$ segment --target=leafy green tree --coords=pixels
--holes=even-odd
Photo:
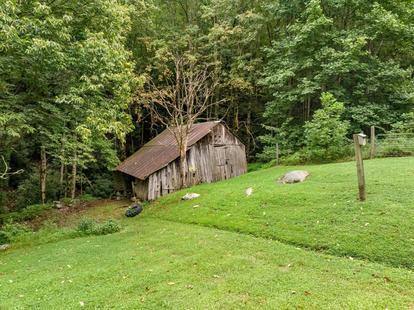
[[[310,150],[321,150],[326,151],[327,154],[334,154],[336,153],[341,154],[341,152],[346,145],[348,141],[346,136],[349,130],[349,121],[343,120],[341,118],[345,111],[345,108],[343,103],[337,101],[331,93],[322,93],[321,100],[322,107],[316,111],[313,116],[313,119],[305,123],[305,141],[306,147]]]
[[[266,49],[267,59],[261,84],[268,90],[272,97],[266,106],[265,116],[269,125],[280,128],[290,115],[290,129],[299,128],[312,117],[313,112],[320,107],[319,97],[322,93],[328,91],[345,103],[344,117],[351,121],[351,131],[356,131],[372,125],[386,127],[398,120],[402,114],[413,106],[413,93],[412,66],[414,58],[413,47],[412,17],[413,9],[411,1],[378,1],[374,2],[359,0],[344,1],[324,0],[311,0],[307,1],[280,1],[267,6],[277,18],[277,33],[271,47]]]
[[[112,144],[101,144],[114,149],[117,141],[124,142],[126,134],[133,128],[127,111],[133,92],[139,82],[134,76],[131,55],[125,47],[126,35],[130,28],[129,7],[117,1],[108,0],[100,1],[20,1],[8,0],[1,6],[0,17],[4,40],[1,44],[0,64],[5,64],[0,73],[0,86],[6,90],[0,98],[0,104],[6,116],[1,118],[2,134],[12,138],[33,139],[40,152],[42,165],[46,167],[47,156],[51,160],[63,160],[72,164],[73,188],[76,184],[76,167],[83,157],[93,157],[95,141],[109,140]],[[45,183],[46,171],[41,170],[41,183]],[[14,121],[13,127],[9,124]]]

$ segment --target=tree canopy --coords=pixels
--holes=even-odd
[[[60,190],[46,195],[48,200],[82,191],[83,179],[90,189],[97,188],[113,177],[109,174],[119,161],[132,153],[166,126],[154,112],[151,101],[142,103],[155,89],[167,89],[176,75],[175,60],[179,57],[194,65],[194,71],[209,68],[209,75],[216,85],[200,118],[208,120],[222,119],[245,144],[250,160],[272,159],[275,145],[279,144],[283,156],[308,148],[325,148],[317,139],[321,132],[334,136],[338,147],[355,133],[374,125],[385,131],[411,127],[414,99],[414,7],[411,0],[379,0],[375,2],[360,0],[113,0],[33,1],[3,0],[0,6],[0,154],[5,161],[0,161],[0,173],[7,170],[7,177],[0,181],[0,206],[19,206],[6,192],[20,191],[23,195],[39,184],[29,187],[30,180],[38,180]]]

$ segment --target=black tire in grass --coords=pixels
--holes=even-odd
[[[127,217],[134,217],[141,213],[143,210],[142,206],[140,205],[133,205],[126,210],[125,215]]]

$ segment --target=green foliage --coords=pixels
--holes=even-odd
[[[113,176],[110,174],[104,174],[100,175],[97,175],[93,181],[93,185],[86,187],[86,192],[94,196],[94,197],[103,198],[108,198],[112,195],[114,191]]]
[[[400,119],[402,112],[409,111],[413,105],[414,84],[412,82],[412,66],[414,59],[412,44],[413,40],[412,25],[413,8],[405,1],[378,1],[374,2],[357,0],[349,1],[326,1],[312,0],[302,2],[269,4],[268,9],[277,21],[277,33],[270,48],[266,48],[267,60],[264,67],[261,83],[270,93],[272,97],[267,103],[265,114],[269,125],[279,128],[289,116],[293,118],[291,129],[295,131],[305,123],[319,107],[319,98],[322,92],[330,92],[340,101],[345,102],[344,119],[350,121],[348,135],[371,125],[385,127],[389,126]],[[299,136],[292,143],[303,140],[303,136]]]
[[[99,235],[105,235],[115,233],[120,231],[121,230],[121,226],[115,221],[111,219],[109,219],[100,225],[98,230],[97,233]]]
[[[6,233],[9,237],[14,238],[22,235],[32,231],[29,227],[23,224],[17,223],[9,222],[3,225],[2,224],[1,230]]]
[[[295,1],[196,0],[182,1],[141,0],[125,1],[102,0],[80,1],[26,1],[4,0],[0,9],[0,155],[4,156],[12,171],[22,168],[25,173],[0,181],[0,205],[4,210],[13,206],[1,193],[19,188],[17,206],[21,207],[38,202],[38,188],[31,174],[32,161],[39,162],[41,146],[46,148],[49,176],[62,168],[65,189],[76,194],[81,176],[92,181],[87,193],[107,198],[112,188],[109,180],[94,179],[116,167],[120,158],[125,158],[162,129],[148,109],[136,100],[145,91],[144,82],[150,79],[160,90],[176,75],[172,59],[177,55],[182,56],[196,66],[211,68],[210,73],[219,86],[211,98],[223,99],[226,103],[212,107],[202,116],[208,119],[222,119],[242,141],[250,158],[266,161],[275,159],[275,144],[279,144],[280,156],[292,162],[335,160],[348,154],[348,148],[332,147],[324,153],[320,142],[306,136],[305,124],[311,122],[321,106],[320,96],[327,91],[345,105],[341,120],[349,122],[346,136],[372,125],[388,129],[404,120],[402,114],[413,110],[414,98],[413,67],[414,59],[413,8],[410,1],[317,0]],[[55,200],[57,185],[47,183],[47,200]],[[76,166],[78,172],[72,183],[70,172]]]
[[[92,234],[93,234],[96,228],[96,221],[90,218],[82,218],[78,224],[77,229],[80,232],[87,235]]]
[[[140,83],[133,71],[133,63],[130,52],[125,47],[126,36],[132,23],[129,18],[130,6],[111,0],[85,1],[27,1],[21,2],[8,0],[0,7],[0,28],[5,30],[0,33],[0,107],[0,155],[8,155],[13,150],[21,147],[28,141],[32,141],[32,152],[28,155],[35,159],[39,158],[38,148],[45,147],[50,168],[54,169],[57,165],[77,165],[78,170],[100,159],[100,168],[104,170],[115,167],[118,162],[115,146],[123,144],[126,135],[133,127],[127,110],[133,94]],[[29,184],[23,184],[20,206],[38,201],[29,195],[38,192]],[[53,195],[48,194],[48,199],[56,199]]]
[[[83,194],[78,197],[79,200],[84,202],[88,202],[93,201],[97,199],[98,198],[90,194],[86,193],[87,194]]]
[[[53,204],[38,204],[36,205],[30,205],[23,209],[18,211],[1,214],[0,215],[0,223],[14,222],[18,222],[22,221],[31,220],[41,215],[45,212],[53,208]]]
[[[77,227],[77,231],[83,235],[105,235],[115,233],[120,231],[121,229],[120,225],[115,221],[111,219],[108,220],[103,223],[99,224],[95,220],[88,218],[82,218]]]
[[[392,128],[391,133],[397,133],[414,134],[414,112],[408,112],[410,113],[403,114],[400,121],[392,125]]]
[[[4,244],[8,244],[10,243],[10,239],[7,234],[6,232],[0,230],[0,245]]]
[[[329,161],[342,158],[349,154],[349,141],[346,137],[349,130],[349,121],[340,120],[345,111],[344,104],[337,101],[331,93],[323,93],[321,97],[321,103],[322,107],[315,112],[312,120],[305,123],[304,128],[305,129],[304,136],[306,146],[302,151],[304,154],[304,158],[308,158],[312,161]]]
[[[400,121],[392,125],[391,131],[386,132],[385,137],[384,134],[378,142],[379,146],[379,151],[377,155],[385,157],[411,156],[414,155],[414,112],[403,114]]]
[[[32,173],[26,173],[26,177],[24,179],[19,185],[15,193],[16,198],[15,201],[17,209],[23,209],[28,206],[41,203],[40,202],[39,172],[37,168]],[[47,176],[46,189],[46,196],[49,201],[53,201],[58,200],[62,190],[59,183],[59,176],[57,171],[51,170]]]
[[[319,149],[340,148],[347,142],[346,135],[349,129],[349,121],[342,121],[341,118],[345,110],[344,104],[337,101],[331,93],[322,93],[321,100],[322,108],[316,111],[313,116],[313,119],[305,124],[305,143],[308,148],[315,149]]]

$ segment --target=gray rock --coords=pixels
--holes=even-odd
[[[53,202],[54,204],[54,208],[61,209],[65,207],[63,203],[60,201],[55,201]]]
[[[0,251],[4,251],[8,249],[9,247],[10,249],[10,244],[4,244],[0,245]]]
[[[309,175],[310,174],[306,171],[302,171],[298,170],[299,171],[293,171],[286,173],[283,177],[279,179],[279,182],[283,184],[289,184],[303,182]]]
[[[182,197],[182,200],[191,200],[200,196],[200,194],[196,193],[188,193]]]

